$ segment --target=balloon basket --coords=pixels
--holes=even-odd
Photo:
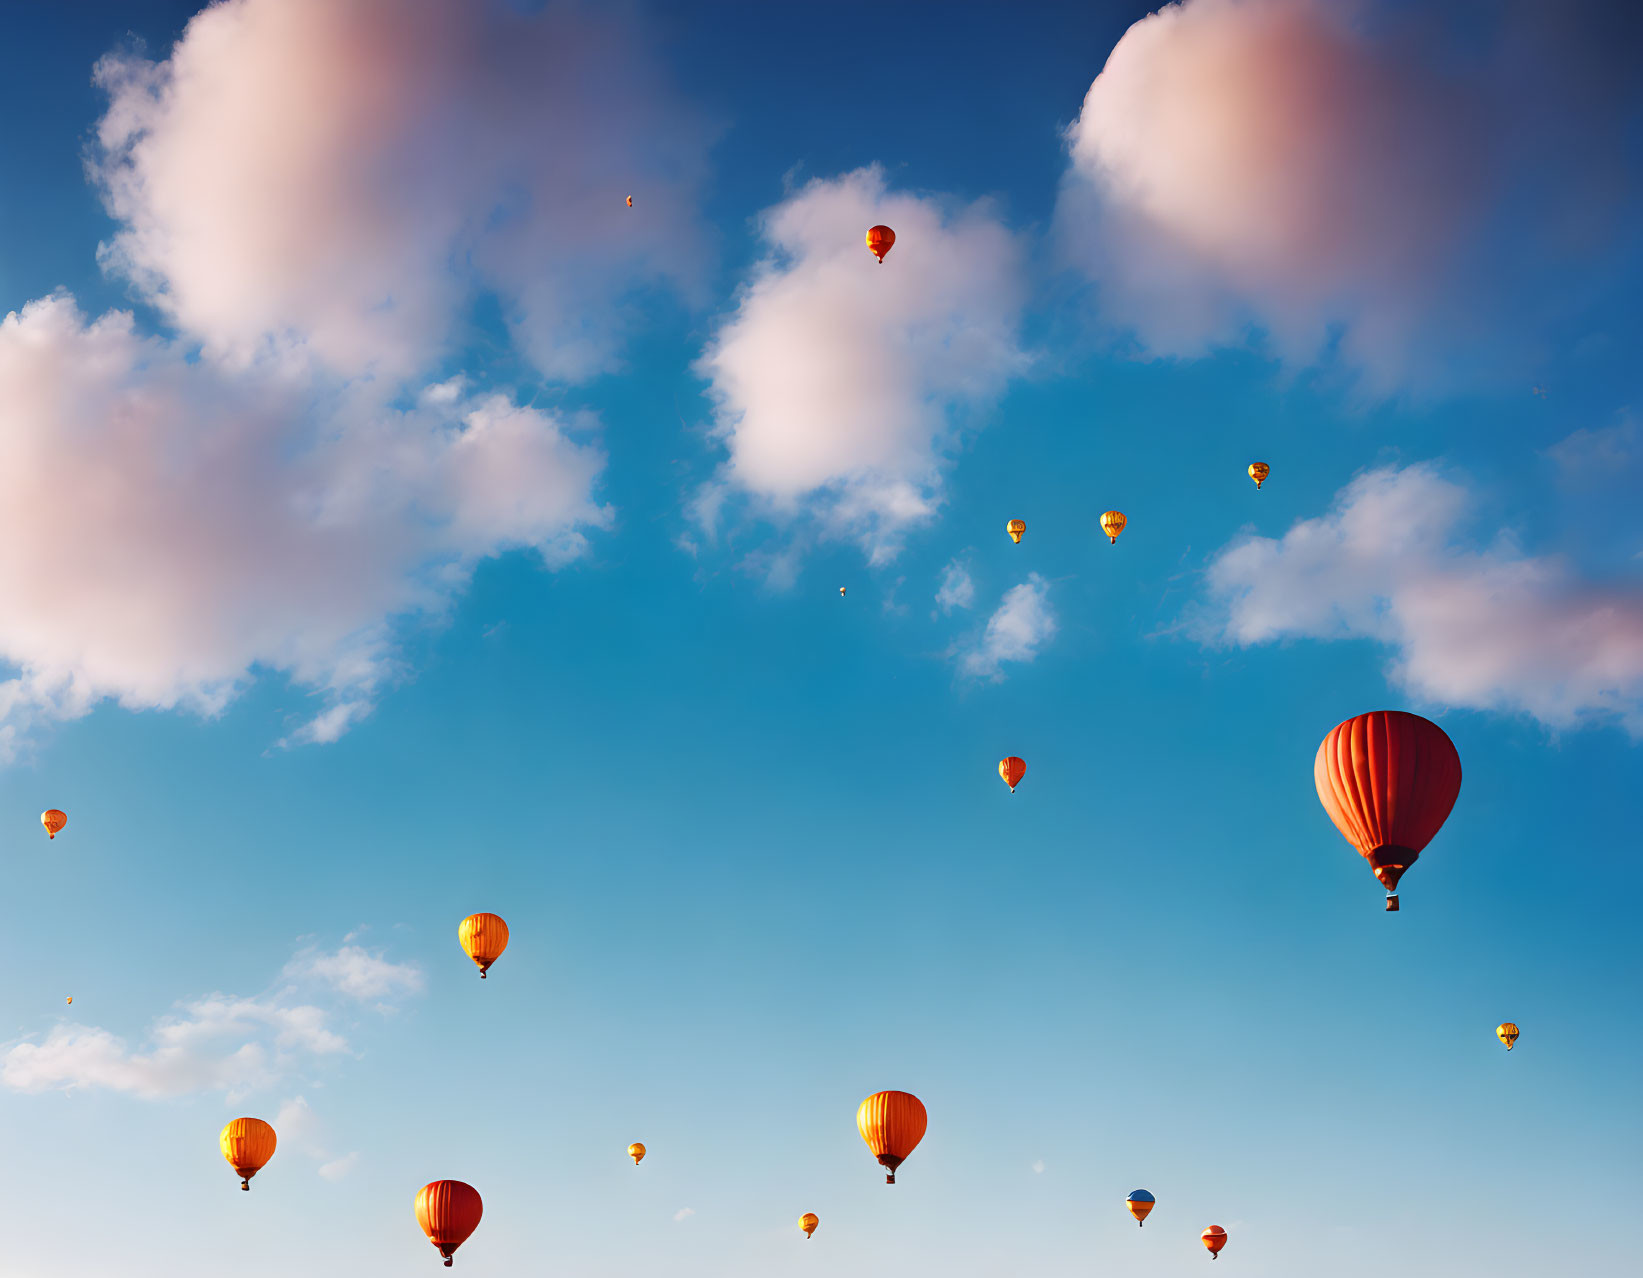
[[[1400,910],[1399,899],[1396,894],[1389,894],[1386,899],[1386,912],[1397,912]]]

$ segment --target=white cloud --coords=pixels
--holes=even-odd
[[[956,558],[945,567],[935,599],[942,612],[949,612],[955,608],[971,608],[975,597],[975,586],[967,564]]]
[[[961,671],[968,676],[1001,681],[1004,663],[1028,663],[1035,659],[1042,645],[1055,635],[1057,628],[1056,618],[1048,602],[1049,584],[1036,572],[1027,581],[1008,590],[977,641],[956,651]]]
[[[0,403],[7,405],[0,460],[12,494],[0,507],[0,658],[17,671],[0,685],[0,754],[10,754],[33,723],[81,715],[106,697],[130,709],[184,709],[207,716],[220,712],[261,668],[282,673],[323,700],[314,718],[290,739],[327,742],[361,718],[395,670],[395,628],[446,610],[480,559],[513,548],[532,548],[554,566],[584,552],[584,530],[608,525],[610,514],[591,495],[605,461],[597,446],[576,440],[588,423],[516,406],[497,394],[388,409],[368,386],[327,393],[262,370],[231,376],[173,344],[138,336],[130,315],[112,312],[88,324],[67,296],[36,300],[0,322]]]
[[[326,1180],[335,1181],[345,1177],[359,1161],[358,1151],[333,1159],[322,1138],[323,1132],[322,1124],[305,1098],[299,1094],[281,1104],[272,1122],[278,1137],[281,1150],[298,1152],[319,1163],[317,1174]]]
[[[736,308],[697,364],[716,406],[716,434],[730,454],[717,479],[696,497],[696,518],[711,531],[733,493],[750,498],[756,513],[789,524],[804,522],[815,536],[856,540],[876,563],[894,557],[905,529],[930,517],[942,500],[943,474],[966,412],[985,407],[1027,366],[1018,331],[1023,298],[1018,245],[984,204],[954,209],[936,198],[888,192],[880,170],[866,169],[806,185],[763,216],[760,226],[771,252],[755,269]],[[877,265],[862,241],[867,226],[891,224],[898,238],[885,263]]]
[[[1246,646],[1288,638],[1368,639],[1391,648],[1390,679],[1423,699],[1443,705],[1526,713],[1556,729],[1594,721],[1619,721],[1634,737],[1643,736],[1643,581],[1586,582],[1564,558],[1528,556],[1505,531],[1484,550],[1470,548],[1462,537],[1474,503],[1466,489],[1426,464],[1367,472],[1338,493],[1331,514],[1298,522],[1280,540],[1244,534],[1215,555],[1207,572],[1211,609],[1192,623],[1200,639]]]
[[[1032,1170],[1037,1174],[1041,1174],[1045,1171],[1046,1165],[1042,1159],[1033,1161]]]
[[[263,996],[243,997],[214,994],[182,1005],[179,1010],[158,1018],[140,1049],[105,1029],[75,1024],[55,1026],[41,1041],[17,1040],[0,1053],[0,1084],[22,1093],[90,1087],[152,1100],[195,1093],[225,1093],[231,1100],[273,1086],[296,1070],[352,1051],[347,1040],[333,1028],[333,1013],[312,1001],[299,985],[286,984]],[[296,1140],[311,1139],[316,1130],[306,1101],[299,1095],[281,1108]]]
[[[318,1174],[323,1178],[329,1181],[337,1181],[342,1179],[350,1173],[357,1165],[361,1157],[357,1150],[341,1157],[322,1164],[318,1169]]]
[[[1414,5],[1398,13],[1349,0],[1185,0],[1136,21],[1113,49],[1068,134],[1071,162],[1057,206],[1057,231],[1069,256],[1099,283],[1103,315],[1159,355],[1198,355],[1217,345],[1243,346],[1257,329],[1274,355],[1297,364],[1337,360],[1358,373],[1372,394],[1523,376],[1524,361],[1539,355],[1546,322],[1569,305],[1590,306],[1603,254],[1634,235],[1636,187],[1623,130],[1609,122],[1635,112],[1635,75],[1586,4],[1498,6],[1461,54],[1443,25]]]
[[[405,376],[439,354],[479,291],[497,292],[519,345],[547,376],[574,380],[613,367],[622,332],[637,313],[633,291],[659,282],[690,283],[702,253],[694,206],[709,134],[631,40],[631,24],[587,6],[553,5],[532,16],[473,0],[224,0],[197,14],[163,62],[121,53],[99,62],[95,79],[110,95],[90,167],[122,229],[102,250],[103,260],[213,354],[241,362],[272,350],[342,372]]]
[[[340,993],[358,1000],[384,999],[422,992],[425,982],[421,968],[413,963],[395,964],[358,946],[346,944],[332,954],[308,950],[295,957],[285,970],[288,977],[314,977],[326,983]]]
[[[681,1222],[696,1214],[695,1209],[687,1207],[683,1207],[673,1214],[674,1221]]]

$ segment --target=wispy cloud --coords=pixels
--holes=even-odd
[[[970,677],[997,681],[1004,677],[1003,666],[1012,663],[1029,663],[1036,658],[1040,650],[1056,633],[1057,621],[1048,601],[1049,583],[1034,572],[1026,582],[1009,589],[977,639],[954,650],[962,673]]]
[[[1554,728],[1567,728],[1594,721],[1620,722],[1634,737],[1643,736],[1643,582],[1589,582],[1563,557],[1525,555],[1508,530],[1479,550],[1464,535],[1475,506],[1470,491],[1429,464],[1368,472],[1341,490],[1329,515],[1297,522],[1281,539],[1244,534],[1215,555],[1208,570],[1209,607],[1188,622],[1201,641],[1245,646],[1298,638],[1373,640],[1391,649],[1390,679],[1420,697],[1442,705],[1526,713]]]
[[[974,601],[976,590],[968,565],[956,557],[944,568],[935,599],[942,612],[949,612],[956,608],[970,609]]]
[[[136,1047],[104,1028],[73,1024],[56,1025],[40,1040],[29,1038],[11,1043],[0,1054],[0,1084],[20,1092],[98,1088],[150,1100],[195,1093],[224,1093],[231,1099],[273,1086],[318,1061],[350,1054],[352,1046],[336,1027],[336,1013],[315,999],[341,988],[332,977],[320,977],[316,989],[312,965],[300,973],[287,969],[283,983],[267,994],[245,997],[216,994],[188,1002],[155,1021],[143,1045]],[[290,1103],[292,1125],[300,1133],[306,1120],[306,1103],[300,1096]],[[416,992],[403,982],[382,984],[380,977],[373,985],[391,996]],[[334,956],[320,956],[319,971],[351,970],[348,959],[338,969],[323,961]]]
[[[674,1213],[673,1218],[675,1222],[681,1222],[696,1214],[695,1209],[688,1207],[684,1207]]]
[[[755,269],[736,306],[697,364],[716,406],[715,433],[729,459],[693,503],[698,520],[711,533],[735,495],[752,500],[753,512],[807,536],[857,541],[878,564],[896,555],[905,529],[931,517],[942,499],[943,473],[965,412],[992,401],[1026,364],[1018,331],[1024,294],[1015,239],[986,205],[958,207],[939,199],[889,191],[879,169],[866,169],[807,184],[762,217],[761,227],[771,252]],[[879,222],[894,226],[898,241],[883,266],[875,263],[862,242],[863,228]]]
[[[302,951],[286,966],[285,975],[289,978],[314,978],[322,981],[340,993],[358,1000],[388,999],[422,992],[425,982],[421,968],[413,963],[395,964],[356,945],[345,944],[333,954],[311,949]]]

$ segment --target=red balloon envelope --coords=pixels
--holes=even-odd
[[[1315,758],[1315,782],[1320,801],[1341,833],[1363,855],[1388,892],[1387,910],[1398,910],[1397,883],[1445,822],[1457,799],[1461,783],[1461,763],[1453,743],[1437,725],[1417,715],[1396,711],[1381,711],[1357,716],[1338,725],[1323,740]]]
[[[445,1267],[451,1267],[454,1251],[472,1235],[480,1223],[483,1207],[481,1198],[477,1191],[463,1182],[446,1180],[429,1183],[418,1192],[415,1203],[416,1218],[431,1242],[444,1258]]]

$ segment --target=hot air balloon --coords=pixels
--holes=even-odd
[[[917,1097],[902,1091],[883,1091],[867,1097],[858,1108],[857,1122],[860,1135],[887,1171],[886,1184],[895,1184],[895,1171],[923,1139],[927,1126],[927,1111]]]
[[[1114,511],[1107,511],[1100,516],[1100,526],[1109,537],[1109,542],[1115,544],[1117,538],[1125,529],[1127,522],[1126,516],[1122,512]]]
[[[840,586],[839,591],[841,597],[846,597],[846,587]]]
[[[1509,1052],[1520,1035],[1519,1027],[1515,1024],[1508,1022],[1500,1025],[1497,1029],[1497,1036],[1506,1047]]]
[[[1263,462],[1253,462],[1248,467],[1247,473],[1255,483],[1259,491],[1265,479],[1269,476],[1271,469],[1269,465]]]
[[[73,999],[71,995],[66,998],[66,1005],[72,1005]]]
[[[1143,1189],[1133,1191],[1127,1196],[1126,1201],[1129,1212],[1137,1221],[1139,1226],[1144,1225],[1144,1220],[1153,1209],[1156,1201],[1154,1195]]]
[[[1019,544],[1026,529],[1025,521],[1020,519],[1010,519],[1007,524],[1007,532],[1015,544]]]
[[[799,1219],[799,1226],[803,1231],[808,1239],[812,1236],[819,1223],[819,1218],[813,1213],[806,1213]]]
[[[1226,1231],[1220,1226],[1212,1225],[1204,1230],[1201,1235],[1201,1240],[1210,1253],[1212,1259],[1218,1259],[1218,1253],[1226,1244],[1228,1239]]]
[[[890,227],[883,225],[875,225],[866,232],[866,244],[872,254],[882,263],[886,255],[894,245],[896,238],[895,233]]]
[[[54,839],[56,834],[65,827],[68,819],[65,812],[55,809],[49,809],[41,814],[41,822],[47,833],[49,838]]]
[[[1397,883],[1445,822],[1459,794],[1462,771],[1457,750],[1440,727],[1419,716],[1397,710],[1367,713],[1341,723],[1324,738],[1315,757],[1315,785],[1321,802],[1339,831],[1364,856],[1388,893],[1386,910],[1398,910]]]
[[[1000,776],[1008,786],[1012,794],[1023,777],[1026,770],[1025,761],[1019,757],[1009,756],[1000,761],[998,768]]]
[[[489,913],[477,913],[464,919],[459,926],[459,944],[479,968],[481,979],[486,979],[488,968],[504,953],[509,941],[509,930],[504,920],[499,916]]]
[[[263,1168],[275,1153],[277,1142],[276,1132],[269,1124],[256,1118],[242,1117],[231,1121],[223,1128],[220,1137],[220,1147],[224,1157],[242,1179],[241,1190],[250,1191],[249,1180]]]
[[[647,1152],[644,1144],[637,1142],[630,1144],[627,1148],[627,1152],[636,1167],[643,1160]]]
[[[630,194],[626,199],[626,203],[628,208],[633,208],[633,198]]]
[[[474,1188],[460,1181],[444,1180],[429,1183],[418,1192],[415,1202],[415,1212],[418,1223],[444,1259],[444,1267],[451,1267],[453,1254],[473,1233],[480,1223],[483,1210],[482,1198]]]

